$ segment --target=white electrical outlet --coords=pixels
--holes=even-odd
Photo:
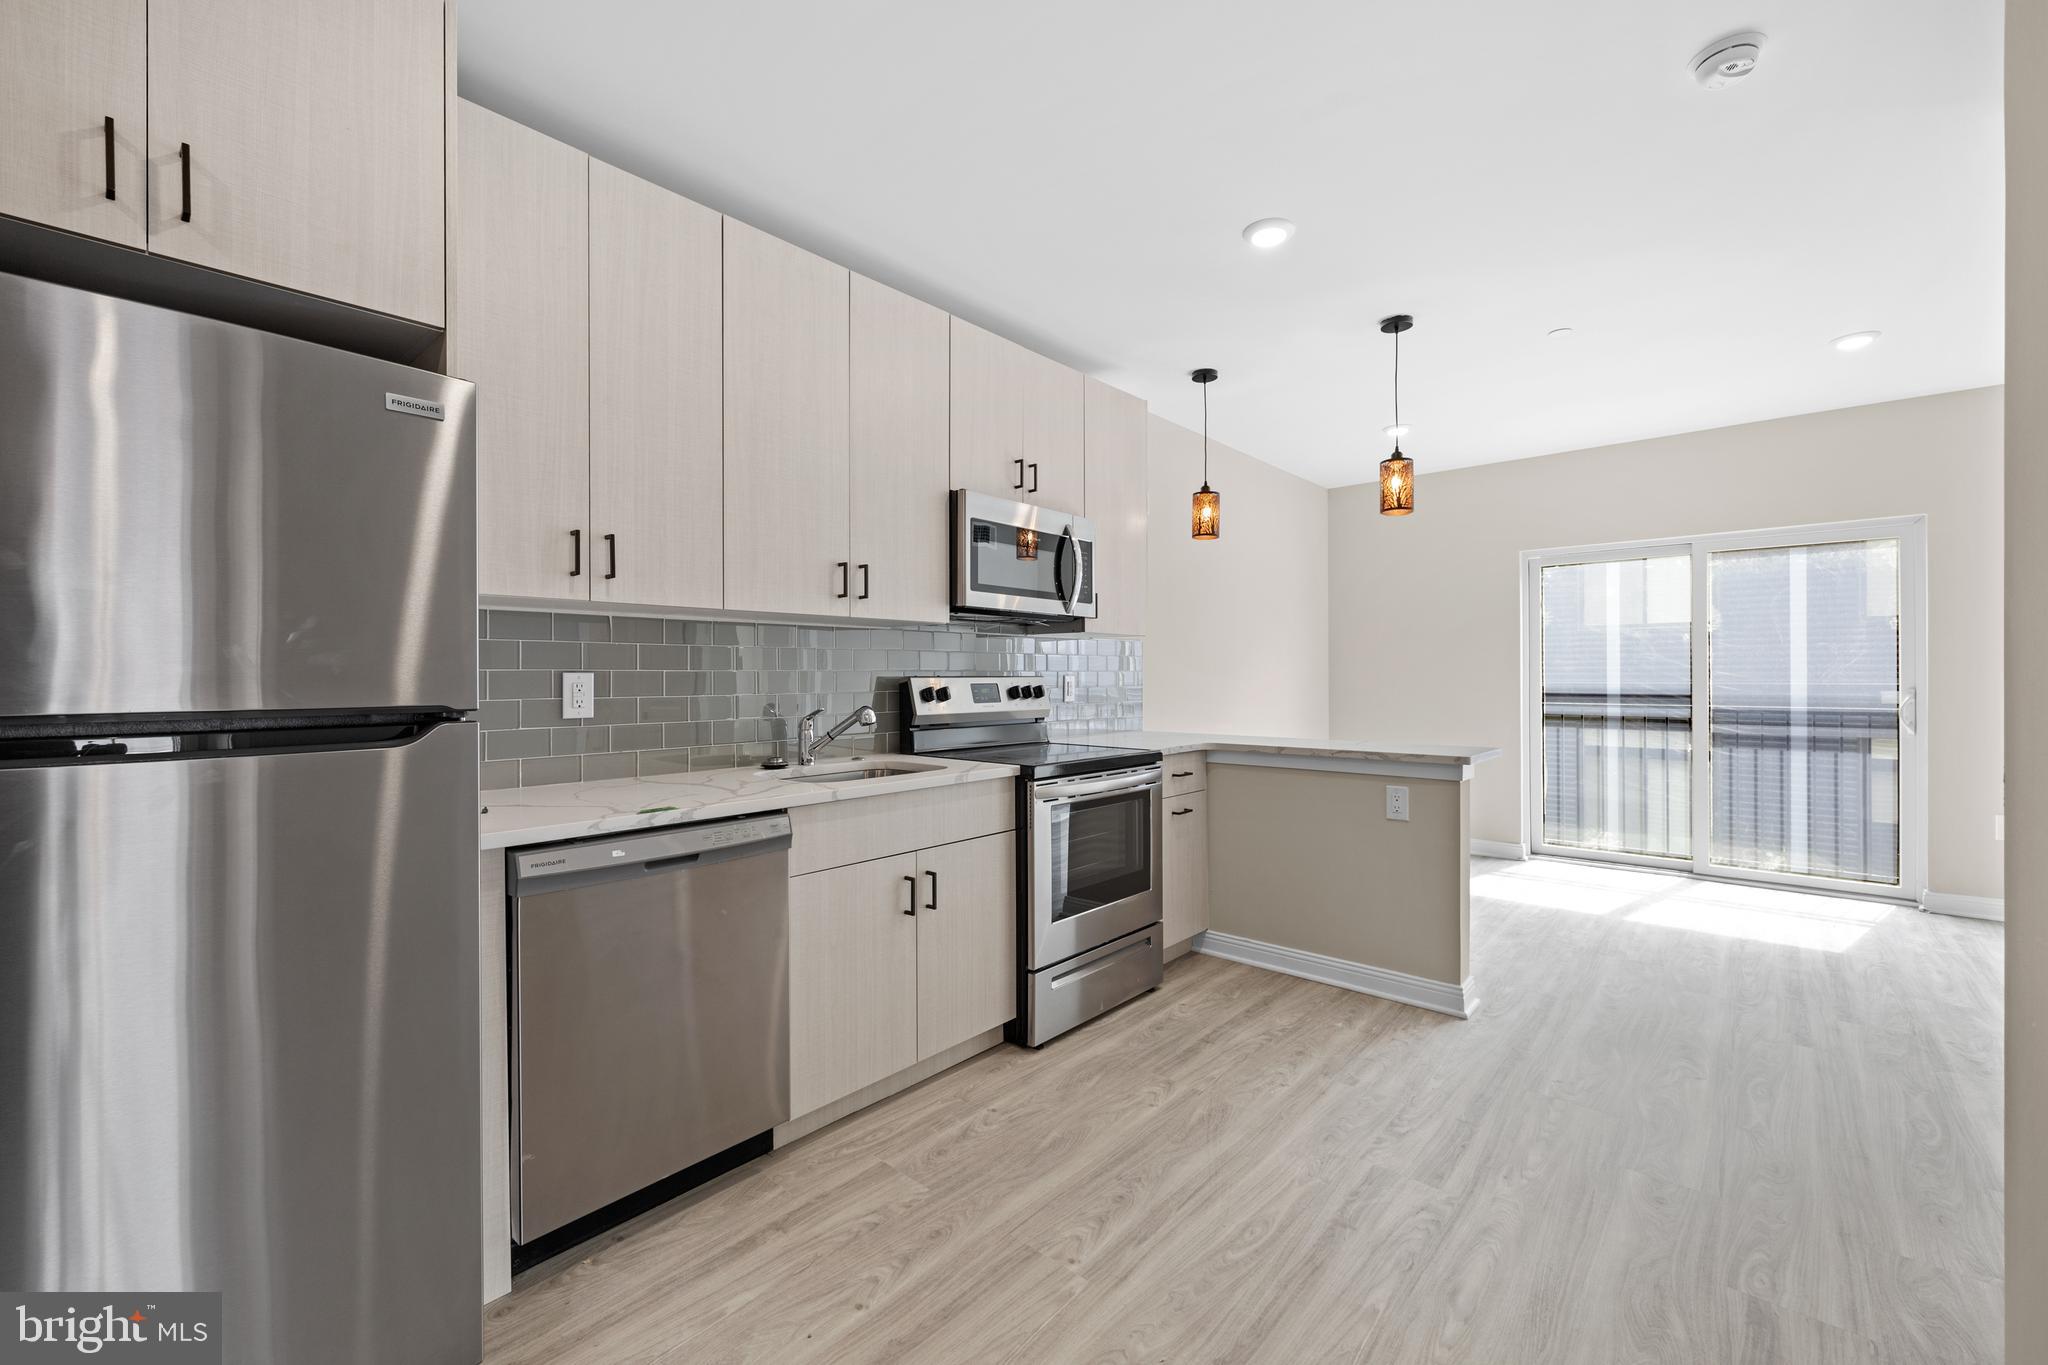
[[[1061,675],[1061,698],[1063,702],[1071,703],[1076,700],[1078,687],[1078,675],[1072,672]]]
[[[1409,817],[1409,791],[1407,787],[1390,785],[1386,789],[1386,818],[1390,820],[1407,821]]]
[[[594,718],[594,673],[587,672],[564,672],[562,676],[562,715],[563,719]]]

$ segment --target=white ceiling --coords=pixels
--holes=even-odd
[[[1398,310],[1418,317],[1403,344],[1406,445],[1421,472],[1997,382],[2002,378],[2001,0],[1579,0],[1570,6],[1514,0],[1288,0],[1226,5],[1207,0],[837,0],[712,6],[644,0],[462,0],[458,53],[464,95],[1140,394],[1168,418],[1199,426],[1195,366],[1219,367],[1210,427],[1217,439],[1326,485],[1366,480],[1385,451],[1390,355],[1376,320]],[[1747,26],[1769,34],[1758,73],[1741,86],[1710,94],[1691,83],[1686,63],[1706,41]],[[1239,229],[1268,214],[1296,220],[1299,236],[1271,255],[1244,246]],[[1876,327],[1884,339],[1856,356],[1833,351],[1832,336]]]

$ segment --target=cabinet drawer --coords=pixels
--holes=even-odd
[[[1206,756],[1199,753],[1184,753],[1167,756],[1165,760],[1165,792],[1168,797],[1188,792],[1207,790],[1207,769]]]
[[[1015,823],[1015,781],[998,779],[888,795],[867,796],[791,810],[792,834],[790,872],[795,875],[1011,830]]]

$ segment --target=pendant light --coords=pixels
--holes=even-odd
[[[1208,386],[1218,378],[1218,370],[1204,367],[1191,372],[1191,380],[1202,386],[1203,402],[1203,484],[1193,496],[1192,513],[1192,538],[1196,540],[1217,540],[1220,534],[1220,494],[1211,489],[1208,480]]]
[[[1403,455],[1396,433],[1393,453],[1379,465],[1381,514],[1391,516],[1407,516],[1414,510],[1414,462]],[[1380,330],[1394,338],[1394,421],[1389,430],[1397,433],[1402,430],[1399,409],[1399,336],[1415,324],[1411,315],[1397,314],[1380,320]]]

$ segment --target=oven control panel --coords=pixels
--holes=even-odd
[[[975,723],[1042,718],[1050,713],[1053,696],[1042,675],[985,676],[928,676],[907,678],[904,683],[906,713],[917,723]]]

